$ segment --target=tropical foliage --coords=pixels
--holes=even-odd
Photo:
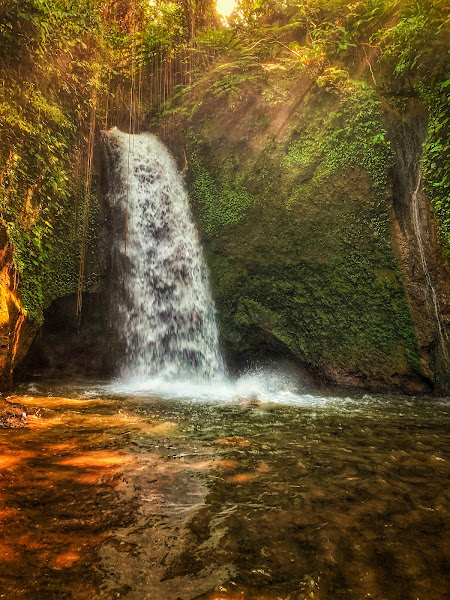
[[[43,306],[53,295],[67,291],[76,279],[78,261],[83,258],[89,220],[85,210],[91,205],[89,151],[95,126],[109,124],[109,116],[119,102],[130,112],[137,101],[127,96],[139,77],[142,115],[150,122],[158,111],[164,116],[177,109],[174,99],[193,87],[204,71],[219,69],[213,93],[231,95],[238,92],[262,65],[274,65],[308,74],[316,84],[349,95],[358,90],[357,79],[373,87],[376,93],[419,95],[430,109],[429,136],[425,146],[424,167],[427,187],[439,215],[450,248],[449,118],[449,44],[450,12],[447,0],[240,0],[224,28],[214,9],[214,0],[27,0],[3,0],[0,9],[0,217],[13,245],[16,266],[22,282],[22,297],[29,314],[40,319]],[[59,237],[71,222],[71,247],[62,253],[74,257],[63,282],[49,276],[50,263],[60,260],[53,248],[61,246]]]

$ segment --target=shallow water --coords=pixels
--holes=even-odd
[[[449,405],[444,401],[395,397],[327,397],[284,392],[271,399],[269,388],[261,403],[244,397],[241,386],[238,396],[217,390],[222,402],[214,402],[214,396],[190,389],[191,399],[184,397],[180,387],[160,391],[166,398],[146,396],[144,387],[132,395],[129,388],[44,383],[23,388],[13,399],[24,404],[33,415],[26,430],[0,430],[0,599],[32,599],[227,600],[360,600],[364,598],[394,600],[445,600],[449,589],[448,482]]]

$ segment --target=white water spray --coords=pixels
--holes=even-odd
[[[303,394],[299,396],[299,380],[279,371],[253,371],[233,380],[227,376],[220,350],[214,308],[208,284],[207,274],[197,233],[192,218],[182,176],[177,170],[174,160],[162,142],[151,134],[129,135],[114,128],[104,133],[109,161],[109,199],[115,236],[113,252],[118,264],[116,287],[119,291],[115,311],[115,326],[124,347],[124,356],[120,371],[120,379],[107,388],[114,393],[208,401],[270,401],[311,405],[328,399]]]
[[[126,216],[127,226],[122,236],[115,240],[116,250],[124,265],[124,297],[119,300],[117,328],[124,342],[126,356],[121,371],[122,378],[146,386],[151,381],[195,380],[200,381],[222,380],[226,375],[219,347],[218,331],[201,248],[190,211],[183,180],[170,153],[158,138],[150,134],[128,135],[114,128],[104,134],[115,153],[114,174],[119,183],[109,195],[110,207]]]

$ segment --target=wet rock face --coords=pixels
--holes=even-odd
[[[32,344],[27,356],[16,372],[15,377],[16,381],[25,380],[34,376],[49,378],[92,378],[108,376],[112,371],[112,346],[113,342],[110,338],[105,309],[105,301],[102,295],[95,293],[83,294],[83,306],[81,319],[77,319],[76,307],[77,303],[76,293],[55,300],[44,313],[44,324]]]
[[[13,264],[12,251],[6,232],[2,229],[0,235],[0,392],[12,389],[13,382],[23,380],[34,374],[45,375],[50,377],[71,376],[100,376],[108,373],[110,350],[105,334],[104,305],[97,294],[85,294],[81,323],[77,322],[76,309],[76,293],[55,300],[44,313],[44,323],[42,327],[25,315],[20,299],[18,287],[18,278]]]
[[[0,428],[4,429],[24,427],[27,422],[28,414],[26,408],[20,404],[7,401],[0,398]]]
[[[417,100],[410,100],[407,113],[400,114],[394,109],[386,110],[386,119],[393,152],[392,185],[393,220],[392,235],[393,243],[403,274],[407,298],[416,333],[420,355],[421,369],[433,384],[434,390],[448,393],[450,383],[448,374],[449,370],[448,334],[450,323],[450,275],[443,249],[439,242],[438,225],[434,211],[423,189],[423,179],[421,171],[422,147],[427,135],[427,117],[425,109]]]
[[[441,375],[445,371],[437,347],[432,303],[425,292],[412,217],[412,195],[426,130],[426,114],[412,115],[411,125],[400,115],[393,115],[393,123],[386,123],[386,105],[366,87],[359,103],[291,81],[291,89],[281,74],[259,86],[247,83],[242,95],[218,99],[214,92],[204,91],[201,106],[190,116],[185,143],[192,197],[204,243],[225,351],[234,364],[246,363],[269,356],[289,356],[308,369],[317,379],[346,387],[415,393],[445,390]],[[448,295],[445,288],[450,280],[428,201],[421,189],[418,197],[423,243],[444,321],[448,312]],[[399,137],[398,156],[392,169],[392,147]],[[393,140],[384,150],[378,139]],[[275,90],[286,89],[282,99],[276,97]]]
[[[0,390],[9,389],[12,385],[13,371],[25,356],[31,344],[38,329],[38,325],[25,316],[18,296],[17,287],[18,282],[12,258],[12,250],[5,230],[1,227],[0,232]]]
[[[436,299],[441,315],[441,328],[450,328],[450,278],[444,254],[440,246],[434,214],[421,186],[415,196],[422,243],[434,296],[424,275],[412,208],[426,127],[426,113],[416,98],[404,114],[388,108],[384,99],[368,126],[369,130],[375,120],[391,143],[389,155],[394,165],[381,165],[375,131],[367,133],[367,153],[343,163],[339,154],[353,148],[359,108],[351,103],[342,116],[342,96],[313,90],[306,80],[284,81],[280,78],[262,82],[260,86],[246,82],[242,95],[218,96],[203,89],[204,98],[183,126],[184,140],[173,140],[172,149],[187,172],[193,205],[207,259],[223,344],[229,364],[238,368],[256,362],[291,358],[318,381],[353,388],[409,392],[449,392],[448,361],[437,336]],[[96,376],[110,374],[120,344],[111,342],[99,325],[106,305],[115,305],[122,291],[123,278],[111,277],[118,269],[111,257],[104,259],[103,293],[107,301],[96,305],[94,294],[79,331],[76,325],[74,296],[60,299],[46,312],[46,322],[22,370],[21,376],[35,372],[51,376]],[[10,247],[4,232],[1,237],[0,364],[0,387],[11,386],[12,373],[29,348],[38,327],[25,317],[19,301]],[[108,247],[112,238],[124,239],[123,215],[101,206],[105,232],[98,232]],[[103,186],[118,186],[113,170],[104,166],[118,160],[114,148],[103,164]],[[377,195],[375,190],[378,167],[382,167]],[[348,129],[351,133],[342,144],[338,140]],[[162,238],[166,233],[161,227],[156,236]]]

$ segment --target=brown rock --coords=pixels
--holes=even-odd
[[[10,402],[0,398],[0,428],[13,428],[24,427],[27,422],[28,414],[25,407],[19,404]]]
[[[14,369],[23,358],[31,344],[38,328],[37,324],[27,318],[18,294],[18,278],[14,265],[11,244],[4,228],[0,228],[0,390],[10,389],[12,385],[12,377]]]

